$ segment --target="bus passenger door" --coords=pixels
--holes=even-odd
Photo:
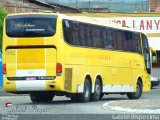
[[[151,79],[150,81],[151,73],[151,63],[152,65],[151,60],[150,51],[148,43],[148,41],[147,37],[143,34],[142,33],[142,38],[143,52],[144,59],[145,65],[143,76],[144,76],[143,81],[143,91],[147,92],[150,91],[151,85]]]
[[[151,64],[150,51],[148,43],[148,41],[147,37],[143,34],[142,35],[142,41],[143,49],[143,53],[145,64],[146,69],[148,74],[151,74]]]

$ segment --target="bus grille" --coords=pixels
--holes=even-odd
[[[67,90],[71,91],[72,89],[72,68],[65,68],[65,81],[64,88]]]

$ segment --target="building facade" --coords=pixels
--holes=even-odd
[[[160,0],[149,0],[149,11],[152,12],[160,12]]]
[[[11,0],[1,0],[0,5],[0,7],[4,10],[5,10],[9,13],[15,13],[30,12],[42,12],[46,10],[52,11],[53,12],[68,13],[78,13],[80,12],[79,9],[74,8],[67,6],[62,5],[60,4],[54,3],[42,2],[38,0],[25,0],[21,1]]]

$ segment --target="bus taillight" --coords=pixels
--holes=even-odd
[[[62,71],[62,64],[61,63],[57,63],[56,68],[56,73],[57,75],[61,75]]]
[[[3,74],[6,74],[6,64],[3,64]]]
[[[35,14],[27,14],[27,16],[35,16]]]

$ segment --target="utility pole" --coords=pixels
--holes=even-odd
[[[89,1],[89,12],[90,10],[90,0]]]
[[[137,5],[136,0],[134,1],[135,3],[135,11],[137,11]]]
[[[142,1],[142,12],[143,10],[143,0]]]
[[[23,13],[24,1],[23,0],[21,2],[22,11]]]
[[[150,4],[149,6],[149,0],[147,0],[146,7],[147,12],[151,11],[149,9]]]
[[[78,0],[76,0],[76,7],[78,10]]]

